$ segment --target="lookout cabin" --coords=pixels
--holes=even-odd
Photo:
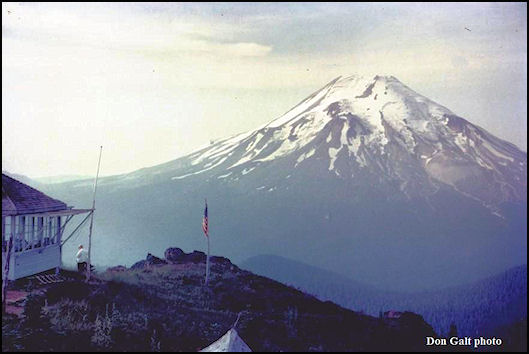
[[[14,280],[54,269],[60,269],[62,258],[62,246],[66,240],[63,240],[63,232],[74,216],[79,214],[88,213],[83,223],[93,211],[92,209],[75,209],[61,201],[50,197],[43,193],[2,173],[2,278],[6,269],[6,261],[9,257],[9,270],[7,274],[7,280]],[[8,242],[12,236],[12,243]]]

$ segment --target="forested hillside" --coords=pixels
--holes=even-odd
[[[459,335],[490,335],[496,333],[498,328],[515,323],[527,318],[527,265],[513,268],[503,273],[471,284],[439,290],[407,294],[383,291],[355,281],[335,273],[276,256],[258,256],[249,259],[240,265],[244,268],[260,274],[297,287],[314,295],[323,300],[330,300],[345,307],[363,311],[373,316],[388,310],[411,311],[421,314],[434,328],[438,333],[447,334],[451,324],[455,323]]]

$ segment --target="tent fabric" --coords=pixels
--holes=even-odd
[[[231,328],[226,334],[216,341],[207,347],[201,350],[200,352],[252,352],[248,345],[242,340],[234,328]]]
[[[67,210],[68,208],[64,202],[54,199],[39,191],[23,183],[4,174],[2,174],[2,216],[15,215],[21,215],[44,212]]]

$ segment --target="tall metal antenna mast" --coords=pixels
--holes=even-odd
[[[100,152],[98,164],[97,171],[94,183],[93,199],[90,225],[89,230],[89,239],[88,252],[87,279],[85,280],[89,281],[90,280],[91,272],[91,239],[93,227],[93,222],[95,210],[96,194],[98,178],[100,167],[101,158],[102,152],[102,146],[100,146]]]

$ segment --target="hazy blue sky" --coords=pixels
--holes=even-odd
[[[99,144],[104,146],[102,175],[126,172],[174,159],[217,139],[252,129],[279,116],[305,97],[339,75],[362,74],[394,75],[411,88],[527,151],[527,3],[312,3],[50,4],[2,3],[2,168],[34,177],[64,174],[95,174]]]

